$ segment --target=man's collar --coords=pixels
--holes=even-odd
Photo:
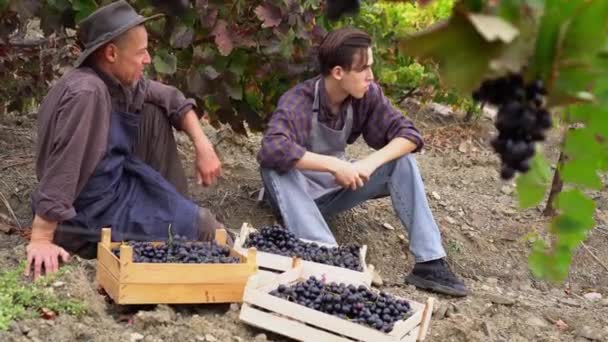
[[[325,82],[325,78],[321,74],[319,84],[319,104],[320,114],[323,116],[334,116],[331,111],[331,107],[329,101],[329,97],[326,91]],[[339,113],[340,114],[352,100],[352,96],[348,95],[345,99],[340,106]]]

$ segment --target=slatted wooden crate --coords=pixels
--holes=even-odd
[[[408,299],[414,313],[405,320],[396,322],[392,331],[384,333],[366,326],[358,324],[270,295],[269,292],[275,289],[281,284],[289,285],[317,274],[316,270],[308,268],[304,265],[300,265],[273,278],[263,280],[257,276],[251,277],[246,287],[240,314],[240,319],[246,323],[301,341],[336,341],[347,342],[358,341],[381,342],[406,342],[423,341],[428,331],[434,302],[434,298],[430,297],[425,305]],[[357,285],[362,283],[346,280],[332,274],[327,274],[325,280]]]
[[[241,254],[232,249],[230,255],[240,257],[242,263],[234,264],[192,264],[170,263],[133,263],[133,247],[116,242],[111,242],[111,231],[107,228],[103,228],[101,242],[98,243],[96,280],[117,304],[180,304],[241,302],[245,285],[249,277],[257,272],[256,253],[254,248],[248,250]],[[221,245],[226,245],[227,232],[219,229],[216,233],[216,242]],[[115,248],[120,248],[120,258],[116,257],[111,251]]]
[[[342,278],[362,283],[368,286],[371,284],[374,272],[374,265],[366,265],[366,258],[367,246],[363,245],[360,250],[361,265],[364,271],[357,271],[335,266],[303,260],[301,260],[301,263],[312,269],[316,270],[317,275],[330,274],[335,274]],[[268,276],[268,271],[273,272],[282,272],[292,268],[292,257],[289,257],[262,251],[257,251],[257,262],[261,273],[265,271]],[[234,244],[234,248],[240,253],[245,253],[246,249],[244,244],[250,234],[256,230],[247,223],[243,223],[240,233]],[[335,247],[335,246],[323,243],[315,242],[320,246]],[[305,239],[299,239],[305,242],[314,242]]]

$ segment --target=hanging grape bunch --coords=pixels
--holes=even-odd
[[[255,232],[249,235],[243,247],[254,247],[261,251],[291,257],[296,256],[306,260],[350,269],[358,271],[362,271],[360,259],[360,248],[354,245],[348,246],[331,247],[321,246],[315,243],[308,243],[301,241],[291,232],[278,225],[263,226],[259,232]]]
[[[358,13],[360,9],[360,0],[327,0],[325,6],[325,12],[327,16],[330,20],[338,20],[341,16],[345,15],[354,14]]]
[[[328,284],[312,276],[306,280],[290,286],[282,285],[270,292],[271,295],[329,314],[388,333],[393,329],[395,322],[406,319],[412,314],[410,304],[405,300],[399,299],[384,292],[377,293],[363,286],[346,285],[342,283],[338,284],[334,282]]]
[[[185,237],[175,235],[171,241],[159,244],[150,242],[132,241],[124,242],[133,248],[133,262],[138,263],[235,263],[240,263],[240,257],[230,256],[230,249],[226,246],[218,245],[215,241],[207,242],[188,242]],[[120,249],[113,249],[113,253],[120,258]]]
[[[538,80],[525,84],[521,75],[511,74],[500,78],[484,81],[478,90],[473,93],[474,100],[488,103],[498,106],[498,111],[495,123],[499,135],[493,139],[491,143],[493,148],[500,156],[502,164],[500,173],[503,180],[511,179],[517,171],[524,173],[530,169],[530,161],[535,152],[535,142],[545,140],[545,131],[553,125],[550,114],[544,107],[546,91],[542,81]]]

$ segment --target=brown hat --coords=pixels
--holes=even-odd
[[[97,49],[116,38],[126,31],[147,21],[162,16],[162,14],[158,14],[148,17],[144,17],[140,15],[124,0],[119,0],[98,9],[83,20],[79,25],[78,34],[78,38],[84,49],[75,63],[75,67],[79,66]]]

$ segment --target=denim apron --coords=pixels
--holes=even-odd
[[[82,230],[77,236],[90,242],[97,242],[100,238],[100,228],[112,227],[112,241],[132,240],[166,240],[170,226],[172,233],[182,235],[194,240],[198,238],[197,215],[198,209],[197,205],[182,195],[154,169],[133,155],[133,146],[137,136],[140,115],[123,112],[112,112],[108,137],[107,151],[73,204],[77,214],[74,218],[60,223],[69,230]]]

